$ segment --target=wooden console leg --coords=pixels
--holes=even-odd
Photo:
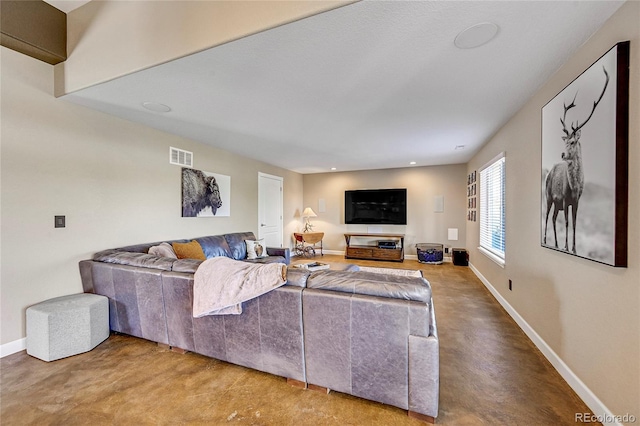
[[[317,385],[311,384],[309,382],[308,387],[308,389],[311,390],[324,393],[327,394],[329,394],[331,390],[328,388]]]
[[[165,350],[170,350],[171,348],[168,344],[164,344],[164,343],[157,342],[158,347]]]
[[[287,378],[287,384],[288,384],[293,387],[304,389],[308,388],[307,387],[307,383],[305,382],[289,378]]]
[[[408,416],[412,418],[432,424],[435,424],[435,418],[427,415],[411,411],[408,411]]]
[[[184,349],[172,346],[171,349],[173,352],[181,354],[185,354],[190,351]]]

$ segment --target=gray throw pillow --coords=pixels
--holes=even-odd
[[[159,245],[150,247],[147,253],[153,255],[160,257],[165,257],[170,258],[177,259],[177,256],[173,249],[171,245],[165,242],[164,242]]]

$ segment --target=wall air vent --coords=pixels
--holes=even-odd
[[[170,164],[178,165],[186,167],[193,167],[193,153],[191,152],[172,147],[170,147]]]

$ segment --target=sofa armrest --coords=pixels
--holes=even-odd
[[[433,335],[428,337],[416,336],[410,335],[408,339],[409,347],[409,411],[414,412],[435,418],[438,416],[439,388],[439,340]]]
[[[308,278],[311,274],[311,272],[305,269],[289,267],[287,270],[287,281],[285,285],[301,287],[305,288]]]
[[[113,249],[112,249],[99,252],[94,255],[93,260],[99,262],[133,266],[170,271],[172,270],[172,265],[176,259],[159,257],[143,253],[135,252],[126,252]]]
[[[285,260],[285,264],[289,265],[291,256],[290,255],[290,249],[288,248],[284,248],[268,247],[266,248],[268,256],[280,256],[284,258]]]
[[[426,303],[430,303],[432,298],[430,285],[425,278],[409,277],[362,272],[360,271],[352,272],[324,270],[312,274],[307,283],[307,287],[316,289],[397,299],[401,299]]]
[[[95,293],[93,281],[92,268],[93,261],[89,260],[83,260],[79,262],[79,266],[82,284],[84,293]]]
[[[409,411],[416,412],[434,418],[438,417],[439,387],[439,342],[435,316],[435,310],[433,305],[433,301],[430,302],[428,315],[429,317],[429,336],[409,335]]]

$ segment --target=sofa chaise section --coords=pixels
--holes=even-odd
[[[358,272],[327,272],[310,275],[303,296],[303,316],[307,377],[308,384],[392,405],[426,417],[431,422],[437,417],[439,388],[439,346],[430,286],[425,279]]]

